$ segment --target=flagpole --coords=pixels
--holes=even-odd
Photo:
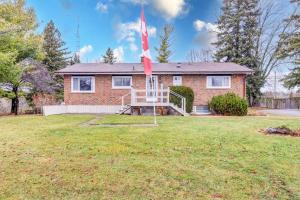
[[[154,80],[152,75],[150,76],[151,84],[152,96],[153,96],[152,100],[153,104],[153,111],[154,121],[154,125],[157,125],[156,110],[155,100],[155,96],[156,96],[154,92],[155,92],[154,85]]]
[[[147,33],[146,22],[143,28],[143,20],[145,23],[144,15],[144,1],[142,0],[140,0],[142,9],[141,22],[141,35],[142,43],[143,55],[143,59],[147,59],[147,63],[146,64],[143,60],[144,64],[146,77],[146,80],[148,75],[150,79],[150,90],[152,94],[153,111],[154,119],[154,125],[157,125],[156,111],[156,107],[155,98],[156,97],[155,92],[156,92],[154,86],[154,79],[152,74],[151,59],[148,43],[148,35]],[[143,40],[143,34],[147,35],[146,36],[146,41]],[[146,99],[147,97],[147,89],[146,87]],[[145,43],[145,48],[144,46],[144,42],[147,42]],[[146,66],[147,64],[147,69],[146,71]],[[150,68],[150,73],[148,68]],[[147,85],[146,86],[147,88]]]

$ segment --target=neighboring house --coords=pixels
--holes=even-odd
[[[170,103],[169,98],[171,94],[179,98],[184,102],[185,99],[169,90],[169,86],[180,85],[189,87],[193,89],[195,95],[194,106],[194,112],[201,111],[202,106],[207,106],[212,97],[230,92],[234,92],[241,97],[246,98],[246,77],[253,72],[249,68],[232,63],[179,63],[153,64],[153,73],[155,93],[154,100],[149,77],[144,76],[143,63],[117,63],[113,64],[95,63],[90,63],[86,64],[76,64],[65,68],[57,72],[64,76],[64,101],[65,105],[103,105],[108,106],[119,105],[123,107],[121,111],[125,112],[131,108],[150,108],[153,104],[153,99],[158,107],[169,107],[181,114],[185,113],[184,105],[179,108]]]

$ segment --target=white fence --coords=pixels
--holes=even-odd
[[[100,105],[102,106],[94,105],[56,105],[52,106],[43,106],[43,110],[42,111],[44,116],[60,114],[113,114],[117,113],[121,110],[122,106],[116,105]]]

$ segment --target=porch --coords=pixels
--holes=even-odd
[[[121,97],[122,104],[120,109],[119,114],[123,114],[142,115],[153,114],[153,107],[155,106],[158,115],[170,115],[168,114],[177,115],[187,116],[189,115],[186,111],[186,98],[181,95],[176,93],[168,88],[163,88],[152,90],[143,90],[139,89],[131,88],[131,91],[127,94]],[[177,101],[176,105],[169,100],[173,98],[173,102]]]

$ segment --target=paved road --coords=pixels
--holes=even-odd
[[[259,111],[261,112],[268,115],[286,116],[300,117],[300,110],[294,109],[269,109],[267,110],[263,110]]]

